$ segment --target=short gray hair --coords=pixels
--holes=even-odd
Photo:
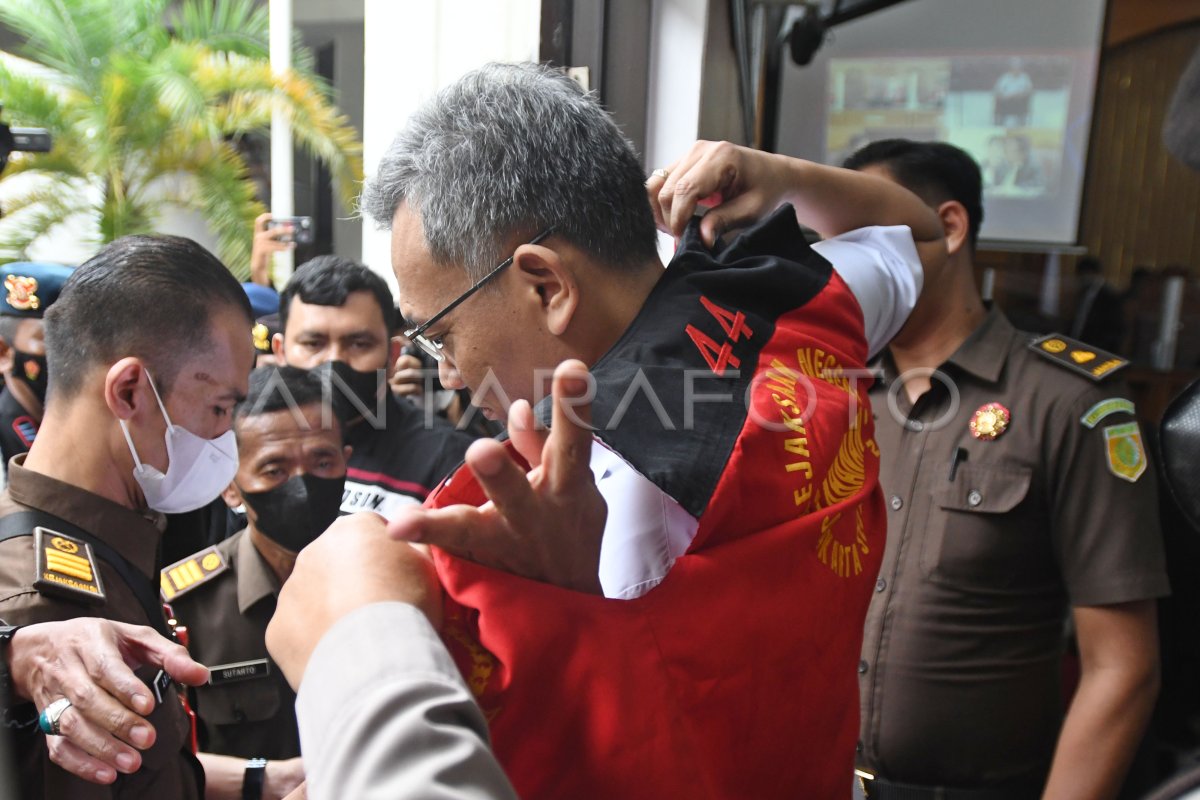
[[[504,251],[515,236],[530,238],[548,227],[605,265],[615,268],[635,268],[656,256],[656,232],[644,186],[644,174],[632,147],[600,104],[559,71],[541,65],[492,63],[469,73],[439,93],[414,114],[383,157],[376,177],[364,187],[361,210],[383,228],[389,228],[398,207],[406,202],[420,217],[426,242],[436,263],[462,265],[475,280],[508,255]]]

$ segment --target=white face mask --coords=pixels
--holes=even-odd
[[[135,462],[133,475],[143,492],[149,508],[165,513],[183,513],[197,509],[213,501],[230,483],[236,475],[238,464],[235,434],[231,430],[212,440],[205,439],[183,428],[172,424],[152,378],[147,371],[147,376],[167,425],[165,440],[168,457],[168,466],[165,474],[154,467],[141,461],[124,420],[118,420]]]

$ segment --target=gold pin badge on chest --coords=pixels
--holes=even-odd
[[[974,438],[984,441],[994,440],[1000,436],[1007,430],[1011,420],[1011,413],[1008,408],[999,403],[993,402],[984,405],[977,409],[969,424],[970,433]]]

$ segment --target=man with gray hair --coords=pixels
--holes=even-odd
[[[438,361],[443,386],[471,388],[474,402],[490,417],[507,416],[512,441],[477,441],[467,452],[467,464],[420,509],[404,513],[388,525],[392,537],[428,544],[445,599],[441,632],[489,720],[497,755],[522,797],[792,797],[843,794],[849,781],[857,726],[855,678],[863,618],[878,566],[884,527],[870,412],[857,370],[905,321],[926,272],[934,282],[946,254],[937,218],[909,191],[871,176],[705,142],[646,184],[635,154],[603,109],[562,74],[534,65],[491,65],[464,76],[416,113],[388,151],[363,198],[365,212],[392,231],[393,263],[409,337]],[[665,272],[655,250],[655,219],[681,242]],[[754,221],[785,201],[791,202],[726,245],[716,240],[722,229]],[[804,243],[798,219],[828,238],[816,251]],[[688,223],[700,199],[719,204],[701,223]],[[547,381],[575,406],[548,403]],[[554,419],[549,436],[534,425]]]

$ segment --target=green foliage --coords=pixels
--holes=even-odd
[[[83,213],[93,218],[97,245],[131,233],[154,232],[159,205],[169,201],[201,212],[218,239],[220,257],[238,275],[247,273],[253,220],[263,210],[235,142],[243,134],[269,132],[273,108],[290,120],[297,144],[329,168],[342,203],[349,209],[362,175],[361,145],[352,126],[331,102],[329,87],[311,73],[312,55],[297,44],[293,71],[273,75],[268,58],[267,9],[253,0],[187,0],[178,8],[169,0],[1,0],[0,20],[26,41],[19,55],[48,69],[51,77],[34,79],[0,66],[0,95],[8,124],[48,128],[55,146],[48,154],[22,154],[12,159],[3,180],[26,174],[23,193],[5,202],[5,218],[0,221],[0,262],[23,258],[28,247],[66,218]]]

